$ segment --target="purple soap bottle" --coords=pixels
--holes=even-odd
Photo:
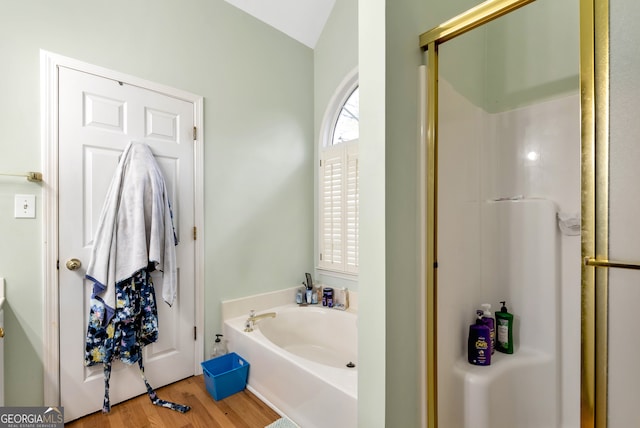
[[[468,344],[468,361],[470,364],[482,366],[487,366],[491,364],[491,345],[490,328],[482,321],[482,311],[477,311],[477,318],[474,324],[470,325],[469,329]]]
[[[495,324],[495,320],[490,310],[492,306],[488,303],[485,303],[480,306],[483,308],[482,321],[489,327],[490,331],[490,335],[491,341],[490,340],[491,350],[492,356],[495,352],[496,347]]]

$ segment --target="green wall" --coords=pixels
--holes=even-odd
[[[163,0],[88,2],[76,0],[30,0],[0,2],[0,149],[0,172],[41,171],[39,57],[41,49],[174,87],[204,96],[205,155],[205,288],[206,350],[214,333],[220,330],[220,300],[296,286],[313,266],[313,170],[314,148],[313,125],[313,51],[221,0],[193,0],[186,2]],[[6,277],[8,302],[5,308],[6,405],[43,405],[43,399],[43,368],[42,363],[43,309],[41,185],[10,178],[0,178],[0,276]],[[36,194],[38,211],[35,220],[13,219],[13,195],[18,193]]]
[[[314,105],[315,131],[316,145],[320,144],[318,138],[323,117],[331,98],[347,75],[358,67],[358,0],[336,0],[334,7],[319,39],[314,49]]]
[[[456,89],[476,105],[491,113],[502,112],[571,93],[578,89],[577,67],[579,51],[577,47],[579,42],[578,19],[575,2],[571,0],[538,0],[513,13],[440,45],[440,75],[447,79]],[[437,11],[439,4],[433,1],[429,11]],[[443,12],[434,15],[451,17]],[[434,22],[429,28],[440,23]],[[467,2],[471,8],[473,2]],[[551,61],[554,67],[548,66]]]
[[[360,245],[358,347],[359,355],[358,404],[359,428],[385,427],[386,405],[385,401],[386,379],[385,362],[387,358],[386,328],[387,324],[385,266],[385,161],[385,39],[386,35],[385,16],[385,0],[359,1],[358,18],[360,101],[360,134],[359,155],[360,189]]]
[[[421,402],[420,319],[421,299],[418,285],[420,272],[418,224],[418,102],[419,98],[418,81],[418,68],[423,59],[418,44],[418,35],[426,29],[422,18],[428,14],[424,2],[388,0],[386,16],[387,33],[386,42],[386,96],[385,165],[386,181],[385,185],[386,233],[386,311],[387,315],[386,336],[387,349],[386,372],[386,426],[420,427]]]
[[[501,112],[575,92],[578,88],[579,52],[579,19],[578,6],[574,0],[539,0],[488,25],[486,33],[486,81],[485,100],[480,106],[492,113]]]
[[[321,137],[324,115],[334,107],[332,103],[337,90],[341,89],[347,76],[351,77],[358,67],[358,29],[357,20],[358,0],[337,0],[314,49],[314,134],[317,157],[322,143]],[[316,279],[323,284],[336,287],[347,287],[354,292],[358,290],[358,279],[339,277],[328,275],[321,271],[316,271]],[[317,201],[318,185],[317,181],[319,162],[315,162],[315,171],[314,194]],[[317,233],[314,237],[314,260],[318,260],[318,236]],[[318,219],[316,211],[316,225]]]

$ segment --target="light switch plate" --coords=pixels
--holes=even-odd
[[[21,194],[15,194],[15,199],[14,218],[35,218],[35,195]]]

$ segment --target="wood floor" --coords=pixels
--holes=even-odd
[[[222,428],[263,428],[281,417],[247,390],[230,396],[220,401],[215,401],[207,391],[204,382],[203,374],[180,381],[157,390],[158,397],[165,400],[187,405],[191,407],[190,411],[184,414],[165,408],[153,405],[146,394],[112,406],[110,414],[95,413],[69,423],[64,426],[74,428],[113,428],[117,427],[136,428],[140,427],[169,428],[189,428],[193,427]]]

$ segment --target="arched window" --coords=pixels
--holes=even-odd
[[[318,268],[342,273],[357,274],[359,262],[359,182],[358,159],[359,127],[359,90],[356,76],[341,87],[335,99],[340,100],[333,105],[325,116],[324,135],[320,150],[319,187],[319,253]]]
[[[341,108],[335,125],[332,140],[332,145],[338,144],[359,139],[359,87],[356,87],[351,93]]]

